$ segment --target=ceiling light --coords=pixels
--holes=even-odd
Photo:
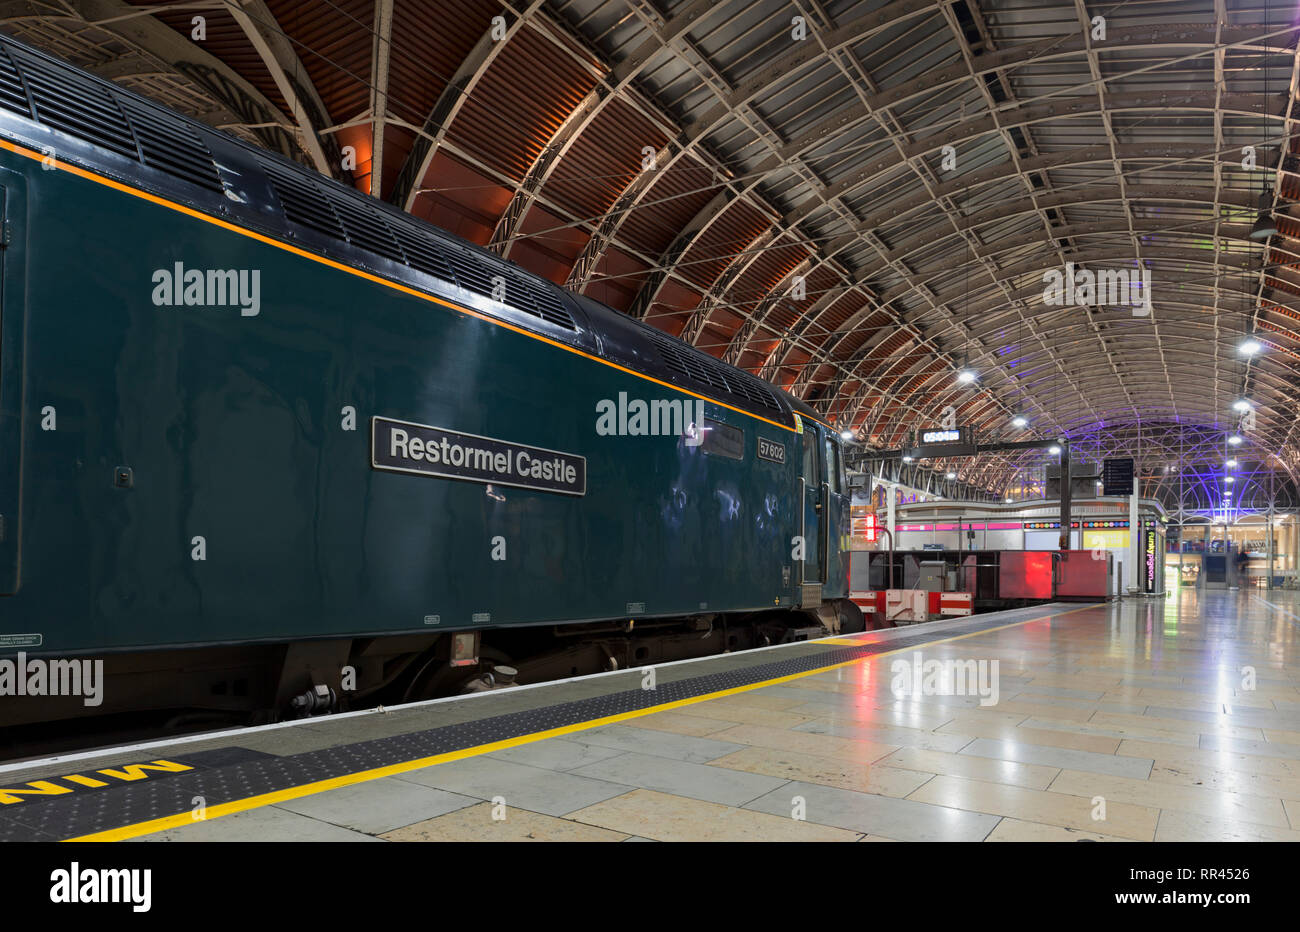
[[[948,480],[952,480],[956,479],[956,474],[953,472],[949,472],[945,475]]]
[[[909,463],[913,462],[913,457],[905,455],[901,458],[904,463]]]
[[[1267,193],[1260,197],[1258,216],[1249,234],[1249,239],[1257,241],[1267,240],[1278,233],[1277,227],[1273,217],[1271,198]]]
[[[1026,418],[1022,416],[1016,416],[1012,421],[1012,425],[1017,428],[1023,429],[1029,424]]]
[[[1053,455],[1057,455],[1061,453],[1061,447],[1054,445],[1049,448],[1049,453]]]
[[[1005,498],[1005,503],[1009,504],[1013,503],[1013,499],[1009,497]],[[1280,521],[1279,524],[1281,523]]]
[[[1251,404],[1247,399],[1239,399],[1233,403],[1233,409],[1239,412],[1245,412],[1250,410]]]
[[[1224,478],[1225,483],[1230,484],[1234,482],[1234,477],[1230,476],[1228,476]]]
[[[975,372],[966,368],[964,368],[957,373],[957,379],[959,383],[966,384],[972,383],[976,380],[977,376]]]
[[[1263,347],[1261,343],[1253,338],[1247,338],[1238,345],[1238,352],[1244,355],[1250,356],[1260,352]]]
[[[1234,458],[1226,460],[1225,466],[1228,468],[1234,468],[1238,465],[1238,461]]]
[[[1234,434],[1227,437],[1227,442],[1231,445],[1239,445],[1243,442],[1241,436]]]
[[[849,441],[853,439],[855,434],[850,430],[845,430],[841,432],[840,436],[842,440]]]

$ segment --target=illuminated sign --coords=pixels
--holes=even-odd
[[[1099,550],[1110,549],[1127,550],[1130,542],[1129,532],[1125,530],[1085,530],[1083,537],[1083,549],[1090,550]]]
[[[1154,530],[1148,530],[1146,536],[1146,582],[1145,591],[1152,592],[1155,590],[1155,563],[1156,535]]]
[[[921,435],[921,443],[935,443],[958,442],[962,441],[962,431],[959,429],[944,429],[942,430],[936,430],[924,431]]]
[[[1060,528],[1060,521],[1056,522],[1028,522],[1023,525],[1026,530],[1048,530]],[[1071,528],[1079,528],[1079,522],[1071,522]]]
[[[1083,522],[1083,528],[1128,528],[1130,523],[1126,520],[1094,520]]]

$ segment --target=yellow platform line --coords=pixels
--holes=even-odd
[[[68,842],[119,841],[213,819],[340,788],[575,733],[788,682],[845,667],[872,661],[924,645],[909,646],[810,670],[582,722],[455,751],[357,772],[221,804],[208,808],[203,819],[196,819],[190,811],[64,840]],[[931,645],[984,635],[1097,607],[1090,604],[1053,614],[926,642]],[[829,638],[806,643],[834,643],[864,646],[872,642],[852,641],[842,638]]]

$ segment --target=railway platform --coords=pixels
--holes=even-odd
[[[0,840],[273,841],[1084,841],[1300,841],[1300,601],[1296,594],[1181,590],[1164,599],[1103,604],[1054,604],[423,703],[7,765],[0,770]]]

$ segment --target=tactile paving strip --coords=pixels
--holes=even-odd
[[[957,629],[910,633],[864,644],[792,656],[741,668],[659,683],[654,691],[637,688],[398,735],[355,742],[289,756],[238,754],[238,762],[100,790],[45,799],[40,805],[19,804],[0,814],[0,841],[51,841],[77,837],[192,811],[200,804],[209,807],[355,773],[591,721],[775,679],[876,655],[1061,613],[1059,606],[1043,606],[996,614]]]

